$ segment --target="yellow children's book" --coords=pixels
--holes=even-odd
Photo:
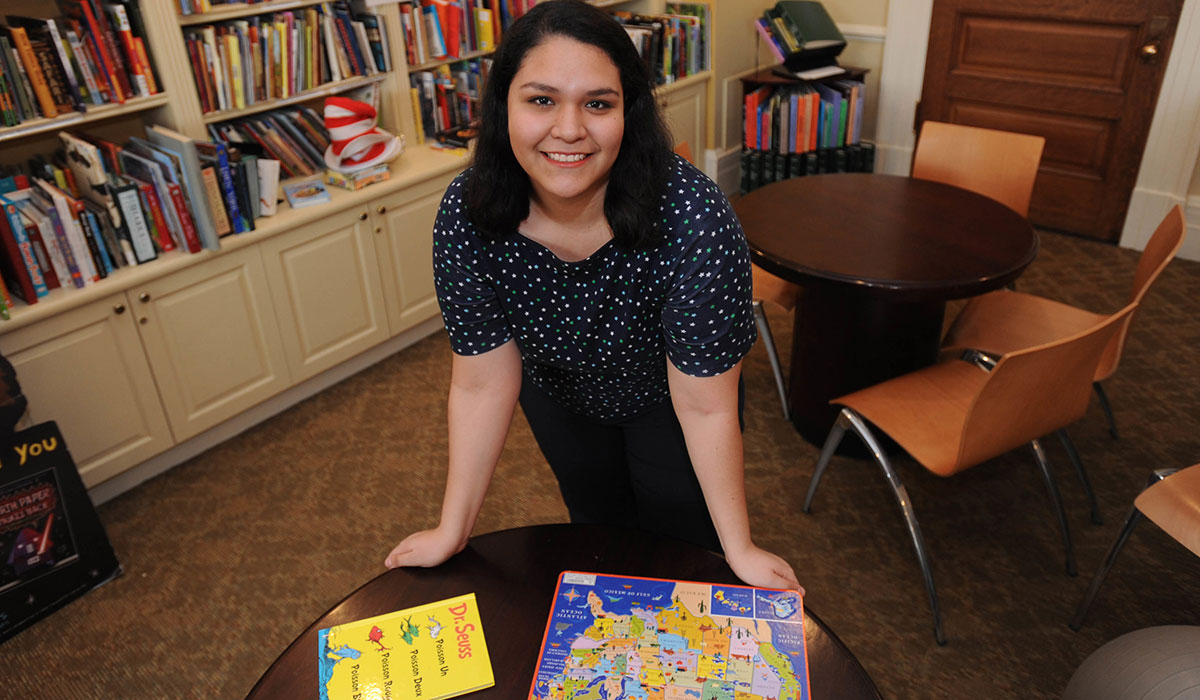
[[[438,700],[455,697],[495,685],[475,595],[469,594],[319,630],[318,645],[321,700],[344,700],[386,698],[397,700]]]

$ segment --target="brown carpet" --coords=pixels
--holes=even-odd
[[[822,485],[812,516],[798,512],[818,452],[783,422],[761,342],[746,360],[746,460],[752,519],[758,543],[792,561],[809,594],[806,602],[847,642],[888,698],[1056,698],[1085,656],[1119,634],[1151,625],[1200,623],[1200,561],[1149,522],[1134,532],[1080,634],[1065,623],[1139,489],[1153,469],[1200,462],[1200,319],[1200,263],[1175,260],[1152,290],[1135,324],[1121,368],[1107,386],[1120,425],[1121,440],[1111,439],[1097,403],[1071,431],[1095,484],[1106,524],[1090,525],[1085,498],[1057,441],[1047,441],[1075,537],[1081,577],[1065,576],[1059,534],[1031,454],[1023,449],[949,479],[933,477],[905,458],[897,460],[928,541],[950,644],[936,647],[920,575],[896,505],[877,468],[868,461],[836,458]],[[294,637],[344,595],[380,572],[384,555],[405,533],[436,523],[446,463],[445,399],[451,352],[439,333],[105,505],[99,511],[126,573],[0,646],[0,698],[241,698]],[[1020,288],[1100,311],[1116,309],[1123,303],[1138,253],[1047,233],[1040,257],[1020,282]],[[565,510],[523,418],[517,417],[476,532],[565,520]],[[770,314],[783,354],[792,336],[788,317]]]

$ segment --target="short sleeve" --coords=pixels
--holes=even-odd
[[[693,187],[686,180],[674,195],[676,199],[663,211],[670,222],[672,216],[679,218],[669,244],[679,249],[662,313],[662,319],[667,355],[677,369],[690,376],[716,376],[730,369],[745,356],[757,337],[753,314],[749,250],[741,226],[724,196],[710,181],[704,178],[705,186]]]
[[[465,175],[461,175],[452,182],[444,195],[435,220],[433,235],[433,257],[435,289],[452,350],[459,355],[477,355],[495,348],[512,338],[512,333],[487,270],[485,243],[476,233],[466,214],[463,193]]]

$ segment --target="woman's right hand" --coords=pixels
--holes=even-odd
[[[440,528],[413,533],[400,542],[385,559],[385,566],[389,569],[406,566],[431,567],[439,565],[465,548],[467,538],[459,537],[447,532]]]

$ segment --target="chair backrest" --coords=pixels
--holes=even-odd
[[[1177,471],[1149,487],[1135,499],[1135,506],[1152,521],[1195,554],[1200,557],[1200,463]]]
[[[1186,228],[1181,206],[1177,205],[1169,211],[1145,246],[1135,271],[1130,300],[1131,303],[1140,303],[1151,285],[1174,257],[1182,245]],[[1112,375],[1118,366],[1133,318],[1132,313],[1121,325],[1119,329],[1103,352],[1093,381],[1102,381]]]
[[[694,161],[690,147],[687,141],[681,141],[674,148],[674,152],[689,162],[694,164]]]
[[[1084,416],[1091,394],[1091,381],[1102,351],[1122,323],[1137,306],[1133,303],[1088,329],[1071,336],[1038,346],[1012,352],[1001,357],[972,403],[964,424],[956,466],[964,467],[979,463],[1062,428]]]
[[[913,162],[912,177],[954,185],[997,200],[1026,217],[1045,141],[1044,137],[926,120],[922,126]]]

